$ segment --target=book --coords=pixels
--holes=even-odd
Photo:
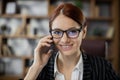
[[[108,38],[112,38],[114,33],[114,27],[109,27],[107,31],[106,36]]]
[[[99,17],[100,9],[99,11],[99,6],[96,5],[95,8],[95,15],[93,16],[98,17]]]
[[[14,2],[8,2],[6,8],[6,13],[9,14],[15,14],[16,12],[16,3]]]

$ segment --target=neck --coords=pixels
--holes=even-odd
[[[63,55],[60,53],[58,57],[57,63],[58,63],[59,68],[62,67],[63,69],[74,68],[78,61],[80,57],[81,53],[80,51],[72,55],[68,55],[70,56],[67,55],[67,56]]]

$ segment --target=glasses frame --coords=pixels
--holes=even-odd
[[[67,37],[72,39],[77,38],[82,30],[82,26],[78,29],[74,29],[80,32],[78,34],[76,37],[71,37],[68,35],[68,31],[71,29],[66,30],[62,30],[61,29],[62,33],[61,37],[59,37],[57,38],[52,35],[52,31],[55,31],[51,29],[50,31],[49,31],[52,37],[52,38],[59,39],[63,37],[64,33],[66,33]]]

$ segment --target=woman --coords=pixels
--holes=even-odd
[[[50,28],[50,34],[52,35],[49,35],[41,39],[38,44],[35,50],[34,57],[34,61],[27,74],[25,78],[25,80],[36,80],[34,79],[41,80],[118,80],[118,78],[111,67],[110,63],[109,63],[105,60],[101,58],[95,57],[90,56],[85,54],[80,48],[82,41],[85,38],[87,30],[86,21],[86,20],[83,14],[79,8],[69,3],[65,3],[58,6],[50,18],[49,26]],[[48,49],[54,42],[56,49],[52,50],[53,49]],[[44,51],[44,49],[47,49],[47,51]]]

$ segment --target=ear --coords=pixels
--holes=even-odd
[[[85,26],[82,31],[83,31],[82,38],[83,40],[86,36],[87,32],[87,26]]]

